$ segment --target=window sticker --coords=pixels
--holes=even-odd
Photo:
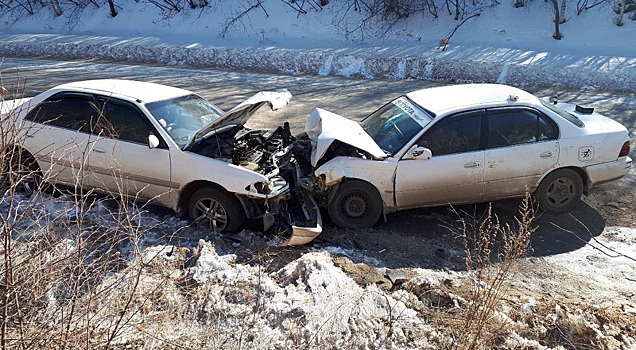
[[[433,120],[425,113],[418,108],[413,105],[406,97],[401,97],[391,102],[395,105],[401,109],[419,124],[424,127]]]

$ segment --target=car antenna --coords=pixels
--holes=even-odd
[[[558,95],[554,94],[556,95],[554,95],[549,98],[549,102],[555,105],[558,103]]]

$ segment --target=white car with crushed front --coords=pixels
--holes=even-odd
[[[3,182],[5,186],[18,185],[28,191],[44,182],[84,189],[90,189],[152,202],[185,214],[198,225],[221,231],[235,231],[241,228],[246,218],[262,218],[266,229],[275,224],[294,233],[287,244],[303,244],[316,237],[321,231],[320,214],[309,193],[294,196],[294,178],[297,174],[291,153],[293,138],[287,125],[270,132],[246,129],[243,125],[255,111],[266,104],[275,109],[286,106],[292,97],[286,90],[274,92],[260,92],[228,112],[223,112],[216,106],[190,91],[158,84],[135,81],[106,79],[70,83],[55,87],[34,97],[4,101],[1,105],[4,140]],[[288,200],[294,204],[288,211]]]
[[[408,208],[479,202],[522,196],[532,193],[544,211],[558,213],[570,210],[579,203],[582,194],[594,186],[623,177],[631,167],[630,144],[627,129],[617,122],[581,106],[540,99],[518,88],[494,84],[468,84],[430,88],[411,92],[388,103],[358,123],[321,109],[313,110],[306,127],[306,137],[297,141],[306,143],[311,150],[310,160],[300,164],[303,172],[299,183],[327,208],[332,221],[341,227],[362,228],[374,225],[383,214]]]

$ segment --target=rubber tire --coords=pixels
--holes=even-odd
[[[227,218],[227,222],[224,228],[217,230],[218,232],[229,233],[235,233],[241,229],[245,221],[245,213],[242,206],[237,198],[223,190],[217,189],[210,187],[203,187],[194,192],[188,203],[188,217],[191,222],[195,223],[196,216],[195,205],[202,199],[210,199],[216,201],[225,211]]]
[[[11,170],[15,171],[17,166],[19,171],[21,166],[25,169],[21,171],[29,172],[33,178],[33,184],[31,184],[30,188],[24,187],[22,183],[18,189],[17,187],[17,192],[30,196],[35,192],[44,190],[46,186],[44,182],[42,173],[38,164],[34,157],[28,152],[17,149],[17,150],[12,151],[16,153],[7,153],[5,156],[5,161],[16,162],[12,164],[2,164],[2,172],[0,182],[0,188],[7,190],[13,185],[7,175],[7,171]],[[17,158],[14,154],[21,153]],[[18,165],[17,161],[21,162]]]
[[[571,169],[560,169],[552,172],[545,177],[533,195],[538,201],[540,209],[546,212],[556,214],[566,212],[572,209],[579,204],[582,196],[584,187],[583,180],[577,172]],[[567,190],[571,194],[568,200],[558,205],[554,205],[555,201],[554,195],[550,193],[559,185],[565,187],[560,190]]]
[[[328,212],[333,222],[340,227],[354,229],[359,229],[372,227],[378,220],[382,213],[383,207],[383,203],[381,198],[375,187],[366,182],[358,180],[347,180],[340,185],[333,199],[328,206]],[[346,213],[347,200],[356,199],[364,201],[364,212],[358,217],[353,217]],[[355,204],[350,201],[349,204]]]

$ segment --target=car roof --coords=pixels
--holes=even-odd
[[[465,84],[461,85],[453,85],[429,88],[415,91],[408,93],[406,96],[425,109],[437,115],[445,114],[452,111],[466,109],[466,107],[490,107],[494,105],[535,104],[541,103],[537,97],[523,90],[510,86],[499,84]],[[515,95],[518,98],[510,98]]]
[[[57,86],[56,89],[68,89],[110,94],[120,96],[125,96],[135,100],[139,100],[142,102],[152,102],[159,101],[191,94],[193,93],[187,90],[160,84],[132,80],[114,79],[100,79],[98,80],[88,80],[69,83]]]

